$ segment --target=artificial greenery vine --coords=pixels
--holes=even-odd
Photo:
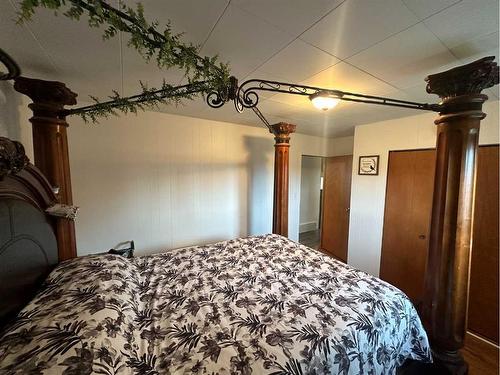
[[[164,82],[161,89],[149,89],[141,83],[142,93],[129,97],[122,97],[115,90],[109,101],[101,102],[98,98],[92,97],[96,104],[92,106],[84,107],[80,110],[67,111],[71,114],[80,114],[85,121],[90,120],[95,123],[99,117],[115,114],[119,111],[125,113],[131,112],[136,113],[138,109],[144,109],[156,106],[161,103],[176,103],[183,99],[191,99],[198,94],[204,94],[214,91],[224,92],[229,82],[229,70],[227,64],[220,63],[217,57],[199,56],[199,47],[181,42],[181,34],[173,33],[169,22],[162,32],[158,32],[159,23],[155,21],[150,23],[145,19],[142,5],[138,3],[134,9],[121,3],[119,9],[111,6],[102,0],[22,0],[19,15],[18,22],[30,21],[37,7],[44,7],[56,11],[65,8],[62,14],[70,19],[77,20],[85,13],[88,17],[88,23],[90,27],[99,27],[104,26],[103,39],[109,39],[115,37],[120,31],[128,33],[130,38],[127,46],[135,48],[146,61],[155,60],[158,67],[164,69],[176,67],[182,70],[189,83],[185,86],[175,87]]]
[[[97,124],[99,117],[109,117],[109,115],[118,115],[118,111],[125,113],[137,113],[138,110],[157,109],[160,104],[176,104],[180,103],[182,99],[192,99],[198,94],[205,93],[214,89],[203,81],[201,82],[195,82],[181,86],[173,86],[163,82],[161,89],[149,88],[141,81],[142,93],[129,97],[121,97],[118,92],[113,91],[113,95],[108,98],[112,99],[103,103],[97,98],[92,96],[90,97],[96,104],[72,110],[67,110],[65,114],[68,115],[77,114],[86,122],[90,121]]]

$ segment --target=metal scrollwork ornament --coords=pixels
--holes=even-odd
[[[7,69],[7,73],[0,71],[0,80],[8,80],[17,78],[21,73],[20,69],[16,62],[4,51],[0,48],[0,61]]]
[[[207,94],[206,101],[209,106],[213,108],[219,108],[223,106],[226,103],[227,99],[227,95],[224,94],[226,93],[222,93],[219,91],[213,91]]]

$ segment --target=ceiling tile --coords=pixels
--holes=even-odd
[[[317,87],[333,89],[364,94],[375,94],[382,95],[388,91],[392,91],[395,88],[346,62],[342,62],[317,74],[302,82],[303,84]]]
[[[293,38],[289,34],[266,22],[261,19],[246,12],[231,4],[227,9],[225,14],[216,26],[207,42],[202,50],[203,54],[214,55],[218,54],[223,61],[229,61],[232,74],[238,77],[246,76],[271,57],[271,56],[291,42]]]
[[[182,33],[181,41],[201,46],[206,39],[219,18],[223,13],[229,0],[216,0],[208,2],[202,2],[195,0],[173,0],[167,1],[147,0],[140,3],[144,6],[145,17],[150,21],[159,20],[160,24],[157,29],[162,30],[170,19],[173,33]],[[172,84],[180,84],[184,75],[183,71],[176,69],[159,69],[154,59],[148,63],[134,50],[127,47],[125,40],[123,44],[124,76],[124,92],[128,95],[139,92],[141,89],[139,81],[146,82],[150,86],[159,87],[163,81]],[[136,0],[128,0],[124,3],[133,8]]]
[[[159,106],[158,111],[161,112],[194,117],[202,117],[201,114],[209,108],[205,100],[201,95],[191,100],[186,99],[177,104],[173,103],[167,105],[163,104]]]
[[[299,108],[306,107],[310,107],[311,103],[308,96],[294,94],[284,93],[280,93],[269,96],[269,99],[276,102]]]
[[[448,47],[452,48],[469,40],[474,39],[482,35],[490,34],[499,30],[499,0],[465,0],[431,17],[424,21],[425,25]]]
[[[266,115],[273,116],[277,116],[285,118],[289,118],[297,111],[297,107],[287,104],[267,99],[259,103],[259,108],[262,113],[266,116]]]
[[[283,82],[287,82],[287,79],[278,74],[271,74],[258,69],[248,75],[244,78],[240,80],[239,85],[243,84],[245,81],[254,79],[258,80],[277,81]],[[266,99],[276,94],[268,91],[258,91],[259,99],[260,100]]]
[[[87,21],[87,17],[83,16],[77,22],[61,15],[55,16],[53,11],[41,8],[38,9],[29,25],[44,48],[57,64],[58,72],[51,79],[63,81],[69,88],[78,93],[81,99],[88,100],[88,95],[103,97],[111,95],[113,89],[120,90],[121,84],[119,42],[117,37],[104,41],[102,37],[103,30],[99,28],[89,28]]]
[[[491,54],[498,55],[498,0],[465,0],[449,7],[454,0],[347,0],[304,34],[303,40],[293,40],[298,34],[339,4],[342,0],[233,0],[227,8],[228,0],[205,2],[194,0],[173,0],[165,1],[143,0],[147,19],[157,18],[163,25],[171,18],[173,31],[186,32],[182,39],[200,45],[211,35],[201,54],[210,55],[219,54],[222,61],[230,61],[234,73],[239,77],[268,79],[421,102],[438,102],[437,96],[426,94],[424,78],[428,75]],[[87,93],[104,97],[121,86],[119,38],[102,42],[102,30],[88,28],[86,21],[75,22],[60,15],[55,17],[51,11],[39,10],[28,27],[32,29],[38,42],[25,26],[17,26],[12,20],[16,16],[9,0],[0,3],[0,45],[18,61],[24,73],[38,78],[60,80],[80,94],[80,103],[87,101]],[[306,96],[283,94],[260,93],[259,109],[271,123],[285,121],[297,124],[299,133],[330,137],[352,135],[355,125],[416,114],[415,110],[342,102],[334,110],[323,112],[315,110]],[[139,81],[147,82],[150,87],[158,87],[164,77],[168,83],[181,82],[182,72],[174,70],[159,70],[153,61],[148,64],[132,49],[126,47],[127,36],[123,35],[123,52],[124,93],[133,94],[140,90]],[[220,109],[211,109],[201,98],[178,105],[160,106],[159,111],[181,115],[262,127],[261,122],[249,108],[239,115],[230,102]],[[427,27],[411,25],[435,12],[439,12],[425,21]],[[498,98],[498,86],[483,91],[491,97]],[[352,58],[342,62],[332,56]],[[453,56],[438,39],[436,35],[450,48]],[[362,50],[357,56],[350,56]]]
[[[179,85],[184,75],[184,72],[176,68],[166,69],[159,69],[154,59],[149,62],[146,61],[134,50],[124,47],[123,52],[124,95],[131,95],[136,94],[142,91],[140,82],[144,83],[150,88],[160,88],[164,79],[166,83],[174,85]]]
[[[251,109],[246,109],[241,113],[237,112],[232,103],[228,103],[220,108],[210,108],[206,109],[203,114],[203,118],[211,120],[218,121],[234,123],[255,126],[259,127],[264,125],[258,117],[254,113]]]
[[[9,1],[0,1],[0,47],[14,59],[21,68],[22,74],[37,78],[48,79],[57,76],[57,67],[54,62],[30,33],[28,29],[29,25],[20,25],[16,24],[16,11]]]
[[[430,94],[426,92],[426,82],[422,82],[417,85],[397,91],[394,96],[398,99],[412,101],[422,103],[436,103],[440,102],[440,98],[434,94]]]
[[[461,1],[462,0],[402,0],[410,10],[416,14],[419,19],[421,20],[439,12],[444,9],[449,7]]]
[[[288,82],[294,83],[302,81],[311,76],[339,62],[340,60],[322,51],[317,48],[297,39],[259,68],[259,71],[265,72],[272,76],[281,77]]]
[[[265,100],[259,107],[268,120],[275,122],[283,121],[292,123],[298,126],[297,132],[301,133],[318,135],[320,136],[329,134],[330,129],[333,125],[332,131],[338,131],[340,130],[345,131],[345,122],[341,123],[337,121],[337,112],[349,104],[345,102],[340,103],[334,110],[328,111],[320,111],[315,108],[308,102],[308,106],[299,107],[278,102],[271,100]],[[349,127],[351,124],[347,124]]]
[[[471,62],[486,56],[495,56],[498,62],[499,52],[499,31],[470,40],[455,47],[451,48],[451,52],[459,59],[464,63]]]
[[[392,92],[395,88],[363,71],[356,68],[345,62],[341,62],[299,83],[301,84],[321,88],[364,94],[383,95],[388,92]],[[280,93],[270,97],[274,101],[300,107],[311,108],[311,104],[307,96]]]
[[[360,0],[347,0],[300,37],[301,39],[326,51],[342,59],[346,58],[418,22],[417,17],[399,0],[372,1]]]
[[[318,110],[309,103],[309,107],[298,107],[291,115],[293,119],[298,122],[304,121],[316,124],[326,124],[336,122],[339,113],[341,113],[345,108],[349,106],[349,102],[341,102],[334,109],[327,111]]]
[[[267,0],[233,0],[232,3],[245,10],[290,33],[296,36],[301,33],[327,13],[343,2],[345,0],[275,0],[271,1]]]
[[[206,39],[219,18],[224,12],[229,0],[216,0],[208,2],[200,2],[196,0],[171,0],[167,1],[148,0],[140,2],[144,7],[145,18],[149,21],[159,20],[160,24],[156,29],[163,30],[170,19],[173,33],[182,33],[181,41],[201,46]],[[154,59],[149,62],[145,61],[135,50],[126,46],[126,34],[124,34],[123,50],[124,70],[124,95],[134,94],[141,91],[140,81],[147,83],[151,87],[160,87],[163,81],[173,85],[181,84],[184,75],[183,71],[176,69],[162,69],[158,68]],[[125,4],[134,8],[136,0],[126,0]]]
[[[418,24],[381,42],[370,48],[346,60],[355,66],[367,71],[399,88],[404,88],[414,86],[423,81],[427,75],[448,69],[459,64],[457,60],[445,46],[422,24]]]
[[[395,107],[374,105],[359,103],[353,103],[348,107],[347,107],[341,112],[339,111],[336,115],[337,121],[341,124],[345,123],[356,126],[362,124],[370,123],[380,121],[396,118],[400,118],[413,115],[417,115],[423,111],[412,109]]]
[[[144,13],[147,20],[151,22],[155,20],[161,21],[159,28],[161,30],[170,19],[172,30],[177,33],[183,33],[182,40],[198,45],[202,44],[217,21],[230,0],[213,0],[209,1],[189,0],[170,0],[166,1],[150,0],[141,0],[140,2],[144,7]],[[123,2],[132,8],[137,2],[137,0],[127,0]]]
[[[276,116],[268,116],[267,118],[271,124],[275,124],[281,122],[285,122],[295,124],[297,127],[295,132],[297,133],[316,136],[323,137],[331,137],[331,128],[329,124],[320,124],[301,120],[297,122],[297,119],[293,118],[292,119],[284,117]],[[352,128],[352,134],[354,131]]]

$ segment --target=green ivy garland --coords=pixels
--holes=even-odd
[[[154,59],[159,68],[164,69],[175,67],[182,69],[189,83],[185,86],[178,88],[164,82],[161,89],[149,89],[141,83],[143,93],[129,97],[121,97],[115,90],[109,101],[103,102],[93,96],[96,105],[85,107],[83,111],[69,111],[70,114],[80,114],[84,120],[97,121],[98,117],[117,114],[117,110],[124,113],[132,112],[136,113],[138,109],[154,107],[161,103],[176,103],[183,99],[191,99],[198,94],[204,94],[214,91],[224,92],[229,82],[229,72],[228,65],[218,62],[218,56],[211,57],[199,55],[199,47],[181,42],[181,34],[173,34],[169,21],[162,33],[156,30],[160,24],[156,21],[150,23],[145,19],[142,5],[138,3],[135,9],[122,4],[118,10],[102,0],[22,0],[19,15],[18,22],[22,23],[31,20],[37,7],[43,7],[57,11],[62,7],[66,8],[62,15],[78,21],[83,14],[88,14],[88,23],[90,27],[105,27],[102,39],[106,40],[116,36],[121,31],[130,34],[129,46],[135,48],[142,57],[148,62]]]
[[[179,104],[182,99],[193,99],[197,94],[211,92],[213,88],[202,81],[180,86],[173,86],[164,82],[160,89],[151,88],[150,89],[141,82],[142,90],[140,94],[124,98],[120,96],[118,92],[114,91],[109,101],[101,102],[96,97],[91,97],[95,104],[75,109],[66,110],[64,114],[69,115],[77,114],[86,122],[91,121],[97,124],[99,117],[109,117],[109,115],[118,115],[117,110],[123,113],[135,113],[139,110],[158,108],[159,104]]]

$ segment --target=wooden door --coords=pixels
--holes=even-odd
[[[349,214],[351,185],[352,169],[352,155],[342,156],[326,158],[325,163],[323,186],[323,199],[320,249],[345,262],[347,261],[348,236],[349,232]]]
[[[499,343],[499,292],[498,288],[499,282],[499,169],[499,146],[484,146],[479,148],[478,157],[475,206],[473,226],[473,244],[472,248],[469,293],[468,326],[469,330],[493,341]]]
[[[435,150],[417,150],[415,151],[398,151],[390,152],[389,158],[382,249],[380,271],[380,277],[385,280],[403,290],[417,306],[422,301],[424,282],[423,276],[425,271],[428,247],[435,163]]]
[[[428,242],[434,175],[435,150],[399,151],[390,153],[389,160],[380,273],[380,277],[401,289],[418,305],[422,298]],[[478,152],[478,159],[472,245],[468,316],[468,329],[498,344],[499,316],[499,180],[499,146],[480,146]]]

